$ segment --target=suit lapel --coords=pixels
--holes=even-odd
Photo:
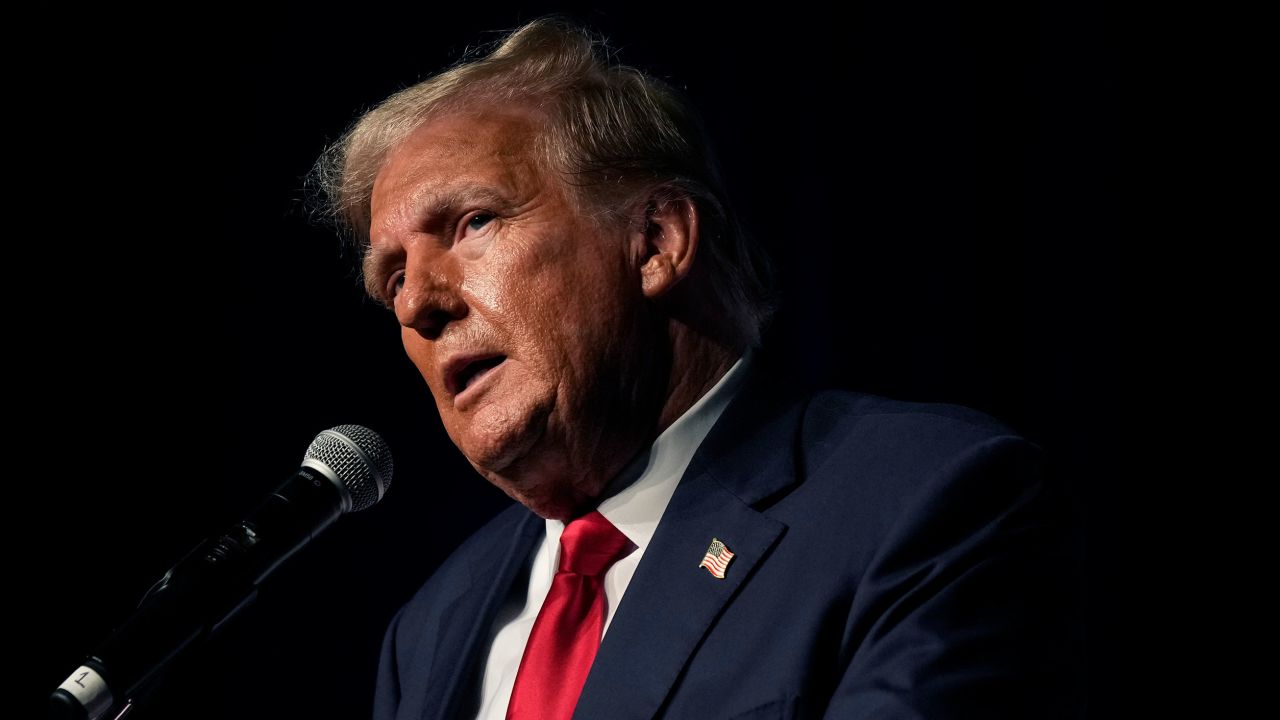
[[[439,667],[441,682],[433,685],[423,706],[423,720],[443,720],[457,716],[477,676],[477,664],[495,617],[518,577],[540,533],[544,531],[544,521],[532,512],[524,511],[510,542],[492,546],[469,568],[471,582],[442,614],[442,641],[437,650],[436,658],[457,658],[457,662],[450,667]],[[462,633],[447,632],[448,629],[465,629]]]
[[[787,527],[751,506],[781,493],[797,481],[794,446],[802,407],[781,393],[767,391],[758,367],[700,447],[680,483],[632,579],[599,650],[575,712],[575,718],[652,718],[658,713],[698,644],[758,565],[762,563]],[[735,554],[721,581],[699,565],[714,536]]]
[[[715,484],[707,474],[688,482],[682,481],[627,590],[598,653],[574,714],[578,718],[649,718],[656,714],[691,654],[725,606],[784,530],[784,525],[758,513]],[[713,536],[722,540],[735,555],[721,581],[698,566]]]

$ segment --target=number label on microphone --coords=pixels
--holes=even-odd
[[[88,666],[81,666],[59,687],[76,698],[87,711],[88,717],[94,718],[107,711],[113,703],[113,696],[102,676]]]

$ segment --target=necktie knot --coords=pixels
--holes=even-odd
[[[625,535],[596,510],[568,522],[561,536],[561,555],[558,570],[588,576],[600,576],[615,562],[630,553],[635,547]]]

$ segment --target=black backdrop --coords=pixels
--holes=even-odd
[[[37,468],[21,474],[9,529],[20,559],[14,616],[24,658],[24,697],[36,707],[163,571],[206,535],[231,523],[295,467],[316,431],[353,421],[383,432],[396,454],[396,482],[383,506],[346,519],[272,578],[258,604],[177,673],[142,718],[367,717],[376,655],[385,623],[451,548],[507,501],[473,473],[443,435],[424,385],[401,354],[394,320],[362,295],[332,233],[308,221],[300,187],[312,160],[364,107],[456,60],[467,47],[547,11],[562,11],[606,33],[627,61],[683,87],[704,112],[738,207],[780,265],[784,305],[768,341],[788,357],[788,371],[827,384],[907,398],[964,403],[988,411],[1043,445],[1078,490],[1090,547],[1087,579],[1092,717],[1121,716],[1128,653],[1123,604],[1115,599],[1125,500],[1138,492],[1116,445],[1124,419],[1139,409],[1125,392],[1123,254],[1110,191],[1114,105],[1106,18],[1081,3],[1024,3],[981,11],[864,1],[837,11],[790,7],[757,13],[653,6],[623,10],[532,3],[521,8],[298,4],[271,12],[192,7],[178,14],[113,10],[52,14],[15,33],[35,42],[10,88],[10,115],[30,131],[9,149],[25,212],[10,241],[10,414],[22,422],[9,439]]]

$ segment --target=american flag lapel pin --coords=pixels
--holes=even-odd
[[[699,567],[706,568],[711,575],[719,579],[725,579],[725,570],[734,555],[724,543],[717,538],[713,538],[709,547],[705,554]]]

